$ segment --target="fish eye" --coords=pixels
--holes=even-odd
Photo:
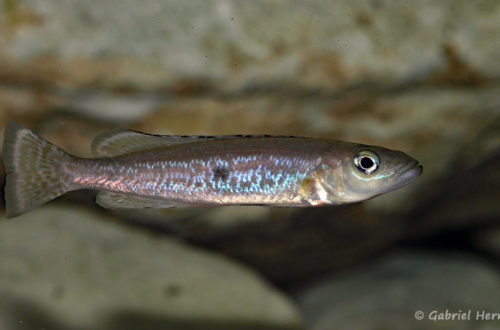
[[[354,164],[358,170],[365,174],[370,174],[374,172],[378,169],[379,165],[379,158],[377,154],[373,152],[368,150],[364,150],[357,153],[354,158]]]

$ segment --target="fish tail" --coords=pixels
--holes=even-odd
[[[6,218],[17,216],[61,195],[70,190],[67,176],[62,169],[65,162],[70,159],[69,155],[60,148],[50,143],[27,128],[16,122],[8,121],[5,131],[3,147],[3,157],[7,175],[5,190]]]

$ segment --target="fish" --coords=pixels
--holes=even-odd
[[[190,136],[149,134],[127,129],[115,129],[98,135],[93,141],[91,148],[94,158],[82,158],[68,153],[17,122],[9,121],[6,126],[3,147],[3,157],[6,170],[5,198],[6,202],[6,217],[16,217],[67,192],[80,189],[94,189],[99,191],[95,201],[104,208],[161,208],[195,206],[254,205],[290,207],[312,207],[359,202],[405,186],[419,177],[423,169],[419,162],[403,152],[380,147],[327,139],[273,135]]]

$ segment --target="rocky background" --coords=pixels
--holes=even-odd
[[[328,137],[404,150],[424,164],[424,176],[408,187],[359,204],[316,209],[237,207],[126,212],[103,210],[94,204],[94,191],[73,192],[18,218],[0,221],[0,329],[489,329],[500,328],[500,320],[476,321],[476,312],[500,313],[500,7],[499,1],[414,0],[328,1],[34,0],[1,0],[0,7],[0,141],[7,120],[17,120],[73,154],[89,156],[91,139],[101,132],[118,126],[161,134],[208,134],[261,133]],[[446,312],[472,311],[472,321],[430,320],[431,311]],[[415,311],[424,311],[424,320],[416,320]]]

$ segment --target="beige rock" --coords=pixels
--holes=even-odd
[[[1,24],[0,34],[1,56],[8,64],[3,70],[11,68],[30,73],[29,78],[61,86],[82,86],[91,84],[103,87],[128,86],[150,89],[165,87],[181,91],[190,85],[196,90],[215,89],[232,90],[254,86],[275,85],[297,85],[305,87],[335,89],[367,80],[385,84],[437,77],[439,81],[462,81],[470,78],[486,80],[500,76],[499,49],[490,37],[500,34],[498,3],[485,0],[474,3],[449,1],[422,1],[409,3],[396,1],[339,1],[333,2],[309,1],[294,5],[275,0],[262,2],[202,1],[174,1],[146,0],[139,5],[131,0],[117,2],[110,0],[96,2],[89,0],[71,2],[56,0],[10,1],[0,12]],[[469,70],[458,70],[458,74],[443,75],[450,67],[455,68],[464,62]],[[119,7],[121,15],[112,15]]]
[[[80,208],[72,208],[55,205],[40,208],[14,220],[3,220],[0,225],[0,324],[2,329],[25,328],[130,329],[147,327],[167,329],[255,329],[300,329],[300,317],[296,309],[286,297],[249,269],[227,259],[189,246],[171,237],[153,235],[148,232],[127,228],[111,219]]]

